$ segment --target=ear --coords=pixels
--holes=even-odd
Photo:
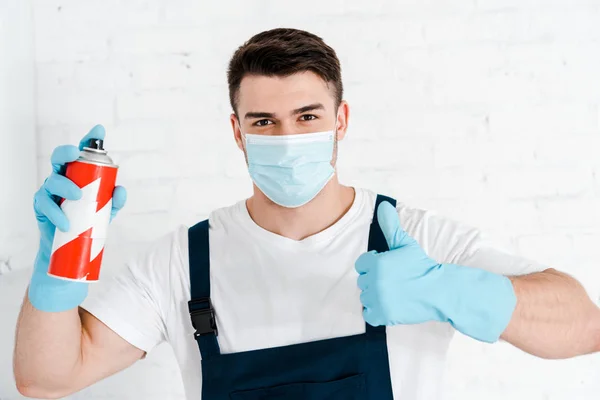
[[[237,145],[240,150],[244,151],[243,141],[241,129],[238,119],[235,113],[230,114],[230,122],[232,126],[234,136],[234,140],[235,140]]]
[[[340,141],[345,137],[347,131],[349,120],[349,107],[348,103],[344,100],[342,100],[338,108],[337,113],[336,125],[337,135],[337,140]]]

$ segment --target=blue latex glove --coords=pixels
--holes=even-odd
[[[389,202],[383,202],[379,207],[377,213],[379,223],[390,249],[386,252],[380,253],[373,251],[361,255],[357,260],[355,266],[358,273],[358,286],[362,290],[361,301],[364,307],[363,313],[365,321],[374,326],[382,325],[415,324],[431,321],[448,322],[462,333],[478,340],[491,343],[497,341],[509,322],[516,305],[516,296],[511,282],[508,278],[481,269],[450,264],[441,264],[428,257],[420,245],[401,228],[397,211]]]
[[[106,130],[100,125],[96,125],[80,142],[79,147],[67,145],[57,147],[53,152],[51,159],[53,171],[34,196],[34,209],[40,233],[40,246],[34,264],[34,269],[28,291],[29,302],[37,309],[48,312],[58,312],[68,310],[76,307],[83,302],[88,292],[88,283],[61,280],[47,275],[54,236],[56,227],[64,232],[69,231],[69,222],[66,216],[57,204],[61,197],[71,200],[78,200],[82,197],[81,189],[73,182],[64,176],[66,168],[65,164],[76,160],[79,156],[80,152],[90,139],[104,139]],[[118,185],[113,192],[113,200],[111,214],[111,220],[124,205],[126,200],[126,189]]]

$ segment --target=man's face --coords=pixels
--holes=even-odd
[[[347,126],[348,110],[347,104],[343,101],[336,109],[333,88],[313,72],[307,71],[284,77],[247,76],[242,79],[239,90],[237,111],[239,118],[239,122],[234,114],[230,115],[235,138],[239,148],[244,150],[244,146],[242,134],[279,135],[285,135],[337,130],[337,140],[341,140],[345,134]]]

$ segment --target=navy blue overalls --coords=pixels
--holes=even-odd
[[[362,334],[278,347],[227,354],[220,354],[214,310],[210,300],[210,268],[208,219],[191,227],[188,232],[191,297],[189,309],[202,359],[202,400],[261,400],[265,399],[306,400],[362,400],[366,399],[387,400],[393,399],[389,367],[385,326],[374,327],[366,323],[366,332]],[[387,251],[388,246],[377,221],[377,208],[384,199],[395,205],[395,200],[378,194],[369,234],[368,250]]]

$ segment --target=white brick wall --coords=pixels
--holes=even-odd
[[[129,204],[112,226],[105,269],[113,273],[124,248],[148,241],[182,223],[190,223],[206,216],[211,209],[229,204],[251,193],[243,159],[231,138],[225,68],[232,51],[254,33],[278,26],[298,27],[317,33],[336,49],[342,61],[346,95],[352,109],[350,131],[340,150],[340,175],[345,182],[389,193],[413,205],[432,209],[483,229],[509,250],[551,264],[580,278],[594,299],[600,298],[600,275],[595,261],[600,258],[600,189],[598,153],[600,138],[600,4],[598,0],[389,0],[349,0],[289,2],[274,1],[118,0],[34,0],[37,94],[38,180],[49,172],[48,157],[55,144],[76,141],[95,123],[103,123],[108,129],[107,147],[121,167],[120,182],[129,189]],[[535,359],[506,345],[485,346],[459,337],[452,348],[447,380],[449,399],[596,399],[600,391],[600,356],[553,362]],[[136,393],[133,384],[149,373],[147,398],[181,399],[182,393],[173,359],[164,348],[138,366],[73,398],[126,398]],[[0,386],[0,396],[18,397]]]
[[[37,186],[36,177],[34,87],[33,81],[34,71],[34,56],[31,14],[31,6],[28,1],[12,0],[0,1],[0,276],[16,269],[25,267],[31,264],[31,254],[37,247],[38,241],[35,235],[37,228],[32,212],[31,195]],[[15,152],[18,148],[23,152]]]

